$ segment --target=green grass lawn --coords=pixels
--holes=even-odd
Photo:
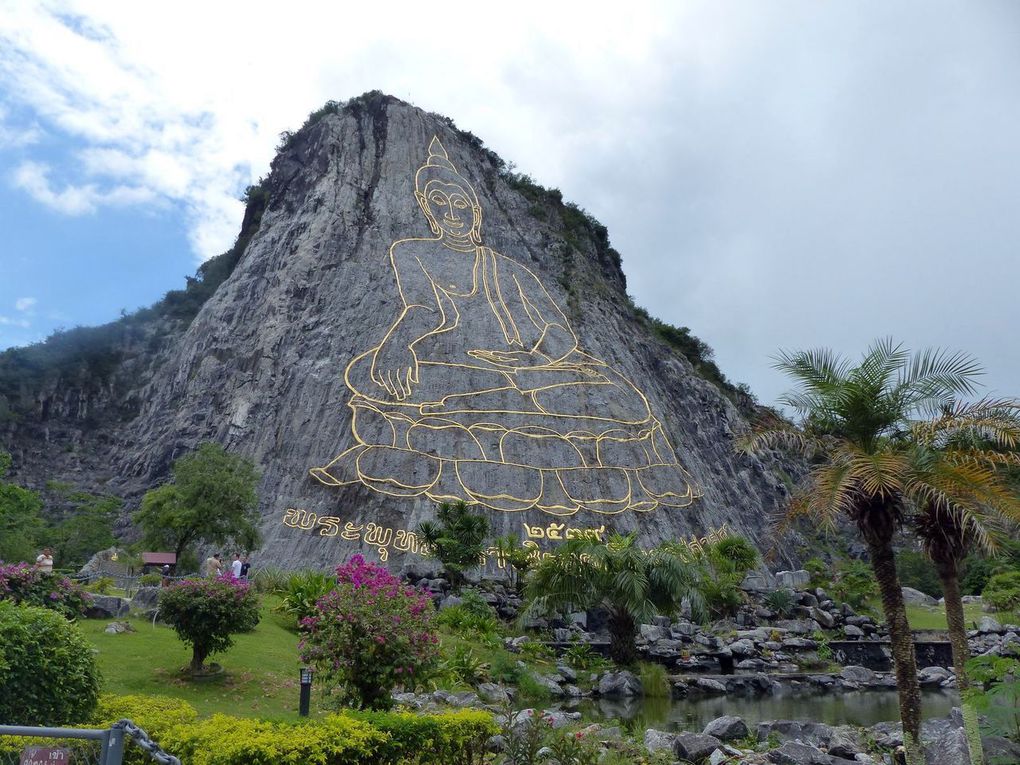
[[[184,679],[180,671],[190,662],[190,649],[182,643],[171,629],[140,619],[128,619],[137,632],[107,635],[104,631],[110,620],[82,620],[78,622],[96,649],[103,680],[103,692],[118,694],[157,694],[178,697],[193,705],[203,715],[218,712],[240,716],[280,719],[296,719],[299,693],[297,635],[284,628],[282,617],[271,610],[280,601],[274,597],[263,597],[262,620],[253,632],[234,636],[235,645],[225,653],[213,655],[210,660],[223,666],[224,674],[214,679],[195,681]]]
[[[938,630],[945,631],[947,627],[944,606],[940,605],[932,607],[908,604],[906,608],[909,624],[913,630]],[[991,616],[1001,623],[1017,623],[1020,619],[1015,613],[1005,612],[988,613],[983,611],[980,603],[964,604],[964,615],[968,629],[972,629],[977,622],[984,616]]]

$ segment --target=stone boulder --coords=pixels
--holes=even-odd
[[[779,587],[794,590],[802,590],[808,587],[811,577],[809,572],[805,570],[797,570],[795,571],[781,571],[776,573],[776,582]]]
[[[983,616],[978,623],[978,632],[983,634],[994,633],[998,633],[1003,631],[1002,624],[992,617],[988,616]]]
[[[715,719],[708,723],[704,729],[703,734],[716,737],[722,741],[731,741],[745,738],[749,735],[749,731],[748,727],[742,718],[735,716],[727,715]]]
[[[839,675],[845,680],[863,685],[869,685],[874,683],[876,679],[876,673],[872,670],[865,667],[853,665],[843,667]]]
[[[965,731],[960,727],[947,732],[929,745],[925,747],[925,757],[927,765],[972,765],[969,753]]]
[[[650,752],[666,751],[672,752],[677,738],[677,734],[653,729],[649,729],[644,732],[643,743],[644,747]]]
[[[130,610],[130,602],[126,599],[115,596],[101,595],[93,595],[85,613],[86,618],[107,619],[115,619],[122,616],[127,615]]]
[[[779,765],[847,765],[847,761],[828,754],[811,745],[792,741],[785,743],[780,747],[769,752],[767,756],[767,761]]]
[[[643,696],[643,688],[640,678],[627,670],[616,672],[608,672],[599,679],[598,692],[600,696],[613,697]]]
[[[685,732],[677,735],[673,748],[674,755],[683,762],[698,763],[708,757],[717,749],[722,748],[723,744],[718,738],[710,735]]]
[[[132,610],[145,611],[149,611],[157,607],[160,592],[161,588],[157,586],[140,587],[130,601],[130,607]]]
[[[937,599],[918,590],[908,587],[902,587],[903,599],[908,604],[935,607],[938,603]]]

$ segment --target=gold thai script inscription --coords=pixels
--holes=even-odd
[[[413,531],[383,526],[374,522],[359,524],[344,522],[336,516],[321,516],[305,510],[291,508],[284,511],[282,525],[310,532],[322,537],[338,538],[350,542],[363,542],[376,550],[382,563],[388,561],[390,550],[424,556],[424,546]],[[525,538],[521,545],[530,550],[532,559],[536,561],[549,556],[550,552],[541,550],[536,540],[559,542],[575,539],[586,539],[605,542],[607,530],[604,525],[592,528],[577,528],[554,522],[544,526],[522,524]],[[704,554],[705,547],[730,535],[725,524],[701,537],[680,538],[675,541],[681,548],[679,555],[688,563]],[[479,565],[484,565],[490,559],[502,570],[507,562],[496,547],[489,547]]]

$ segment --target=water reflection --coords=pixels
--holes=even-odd
[[[845,724],[868,726],[884,721],[899,720],[897,694],[893,689],[834,693],[801,692],[785,695],[760,697],[729,695],[694,700],[657,698],[585,700],[575,706],[561,708],[580,711],[585,719],[591,721],[620,720],[627,721],[636,728],[654,728],[662,730],[701,730],[709,721],[724,715],[738,715],[753,729],[758,722],[779,719],[816,721],[834,725]],[[940,691],[923,692],[923,713],[925,718],[946,716],[959,701],[955,693]]]

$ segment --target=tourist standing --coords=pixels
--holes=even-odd
[[[249,560],[249,556],[245,555],[241,560],[242,563],[241,568],[240,579],[247,581],[251,565]]]
[[[235,553],[233,561],[231,565],[231,575],[236,579],[240,579],[241,577],[243,565],[239,553]]]
[[[219,553],[215,553],[206,560],[205,565],[206,570],[205,572],[208,577],[213,578],[220,575],[222,568],[222,564]]]
[[[53,560],[51,548],[46,547],[42,550],[41,554],[37,556],[35,564],[36,569],[42,573],[47,574],[51,574],[53,571]]]

